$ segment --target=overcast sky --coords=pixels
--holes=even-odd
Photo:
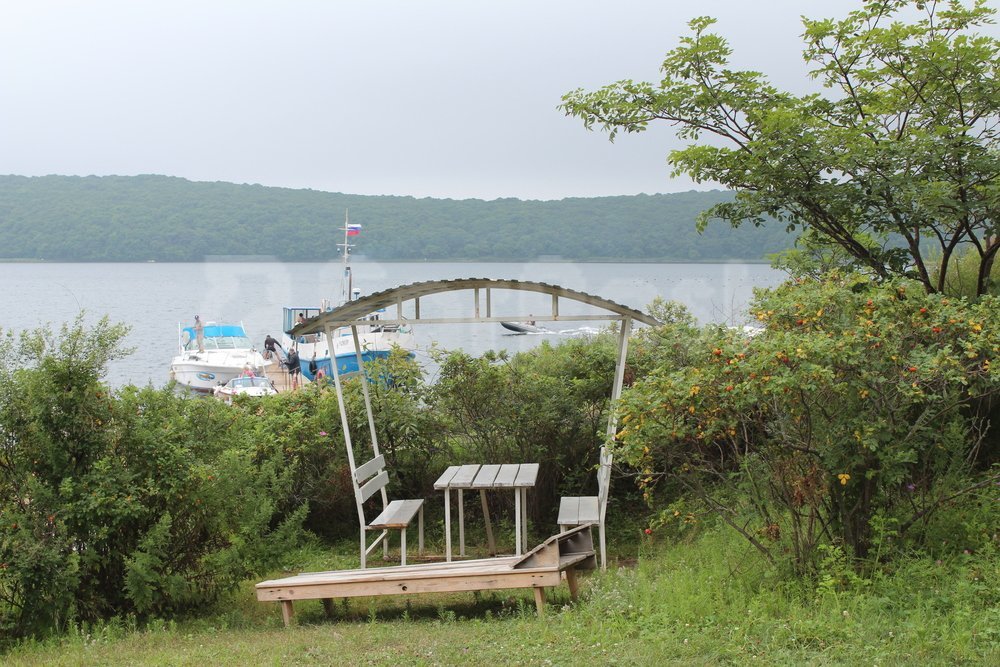
[[[801,58],[801,16],[841,18],[861,0],[616,0],[62,0],[6,0],[0,4],[0,174],[124,175],[165,174],[200,181],[223,181],[360,194],[412,195],[416,197],[549,199],[684,191],[694,187],[687,179],[671,179],[664,157],[675,143],[668,128],[620,138],[613,144],[557,110],[561,95],[576,88],[593,89],[623,78],[656,80],[659,65],[694,15],[717,16],[717,30],[731,39],[737,64],[766,72],[783,87],[802,88],[806,69]]]

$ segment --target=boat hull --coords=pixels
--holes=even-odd
[[[506,329],[515,333],[540,333],[546,331],[544,328],[534,325],[522,322],[500,322],[501,326]]]
[[[362,362],[366,363],[387,358],[396,347],[409,351],[415,347],[412,333],[398,331],[373,331],[359,332],[359,340],[362,350]],[[313,382],[317,377],[310,369],[310,362],[315,360],[317,371],[321,370],[328,378],[333,371],[329,347],[325,336],[304,336],[295,341],[299,356],[300,369],[303,376]],[[359,372],[357,356],[350,328],[345,328],[334,332],[334,356],[338,372],[343,376]],[[285,346],[291,345],[291,341],[285,341]]]
[[[170,377],[181,387],[199,393],[212,393],[218,385],[224,385],[242,373],[247,366],[257,372],[263,372],[267,363],[260,354],[251,350],[247,351],[233,350],[226,352],[224,357],[210,353],[194,353],[186,352],[174,358],[170,367]]]

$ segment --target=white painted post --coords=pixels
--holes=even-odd
[[[460,557],[465,557],[464,514],[464,490],[460,488],[458,490],[458,508],[459,530],[460,549],[459,552]]]
[[[515,537],[516,555],[521,555],[521,544],[522,540],[521,529],[521,520],[522,506],[520,489],[515,488]]]
[[[445,489],[445,521],[446,555],[446,561],[450,563],[452,559],[451,546],[451,524],[450,501],[450,487],[446,486]]]

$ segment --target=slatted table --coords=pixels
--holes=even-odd
[[[465,556],[463,491],[467,489],[480,491],[490,554],[494,556],[496,552],[486,494],[486,490],[509,489],[514,490],[515,504],[515,541],[516,555],[520,555],[527,544],[527,516],[526,505],[527,489],[535,485],[539,467],[537,463],[493,465],[472,464],[448,467],[435,483],[433,488],[445,491],[445,520],[446,560],[450,562],[452,558],[451,529],[451,500],[450,493],[452,489],[458,490],[459,534],[459,556]]]

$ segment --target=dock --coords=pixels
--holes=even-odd
[[[266,368],[266,373],[267,377],[273,384],[279,393],[283,393],[292,391],[291,379],[287,369],[276,363],[270,363]],[[305,376],[300,373],[298,379],[298,383],[299,389],[311,383]]]

